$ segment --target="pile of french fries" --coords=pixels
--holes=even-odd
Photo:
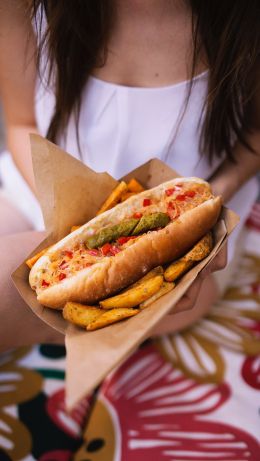
[[[173,262],[166,267],[159,266],[153,269],[138,281],[122,291],[115,296],[100,301],[99,306],[89,306],[74,302],[67,302],[63,309],[63,317],[67,320],[78,326],[86,328],[87,331],[93,331],[136,315],[149,306],[162,296],[174,289],[175,285],[183,275],[197,263],[207,257],[213,246],[213,239],[210,231],[187,253],[181,258]],[[112,208],[119,203],[124,201],[131,196],[136,194],[144,190],[143,186],[134,178],[127,184],[122,180],[101,207],[97,214],[98,215]],[[48,247],[25,262],[30,269],[40,257],[46,252]],[[79,228],[81,226],[72,226],[71,232]]]

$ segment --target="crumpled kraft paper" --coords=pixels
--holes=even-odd
[[[28,282],[29,270],[24,261],[12,275],[14,283],[24,300],[36,315],[52,327],[65,334],[65,341],[67,353],[66,372],[66,403],[68,409],[72,409],[79,400],[94,389],[114,367],[118,366],[149,334],[152,329],[173,307],[193,282],[198,274],[215,256],[223,245],[239,220],[238,216],[230,210],[223,208],[221,216],[214,228],[215,245],[210,255],[191,270],[184,276],[172,292],[166,294],[136,316],[119,323],[92,332],[88,332],[69,323],[63,319],[61,312],[43,307],[37,301],[35,293],[31,289]],[[28,257],[36,253],[41,249],[57,241],[69,233],[71,226],[82,224],[93,218],[101,205],[116,185],[117,181],[108,174],[95,172],[50,142],[38,135],[31,135],[31,146],[36,185],[48,236]],[[134,177],[146,188],[152,188],[163,182],[179,176],[175,171],[158,159],[152,159],[127,175],[123,179],[127,180]]]

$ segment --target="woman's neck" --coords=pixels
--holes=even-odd
[[[189,10],[189,6],[186,0],[122,0],[114,0],[115,9],[122,19],[124,16],[129,19],[129,15],[133,16],[137,16],[139,18],[147,19],[148,17],[151,19],[153,18],[157,20],[165,16],[168,17],[177,13],[181,11],[185,11]]]
[[[141,87],[157,87],[174,84],[189,79],[192,60],[192,36],[191,13],[189,6],[185,0],[115,0],[115,17],[113,29],[108,44],[108,50],[106,64],[102,67],[94,70],[93,75],[103,80],[122,85]],[[205,68],[200,68],[196,70],[199,74]]]

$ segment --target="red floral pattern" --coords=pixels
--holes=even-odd
[[[134,461],[172,460],[177,461],[208,461],[212,459],[220,461],[259,461],[260,447],[257,441],[248,433],[228,423],[219,422],[214,420],[214,412],[224,406],[231,397],[229,386],[225,383],[219,385],[213,384],[200,384],[184,375],[181,371],[173,368],[171,364],[167,363],[153,346],[147,346],[138,351],[104,382],[99,394],[99,401],[104,405],[112,420],[117,434],[117,440],[111,460]],[[90,419],[89,430],[93,430]],[[100,428],[100,438],[102,435],[102,428]],[[102,459],[101,451],[98,459]],[[88,429],[86,435],[88,441]]]
[[[253,388],[260,390],[260,356],[255,356],[257,357],[248,357],[245,359],[243,364],[241,373],[244,380],[247,384]]]

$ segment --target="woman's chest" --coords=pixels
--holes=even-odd
[[[187,7],[176,8],[176,2],[157,2],[156,8],[152,1],[149,9],[145,10],[145,2],[118,1],[119,5],[115,21],[106,45],[107,51],[104,63],[92,71],[93,75],[99,79],[125,86],[140,87],[158,87],[177,83],[189,79],[192,60],[192,24],[191,13]],[[203,69],[200,64],[195,73],[200,73]]]

